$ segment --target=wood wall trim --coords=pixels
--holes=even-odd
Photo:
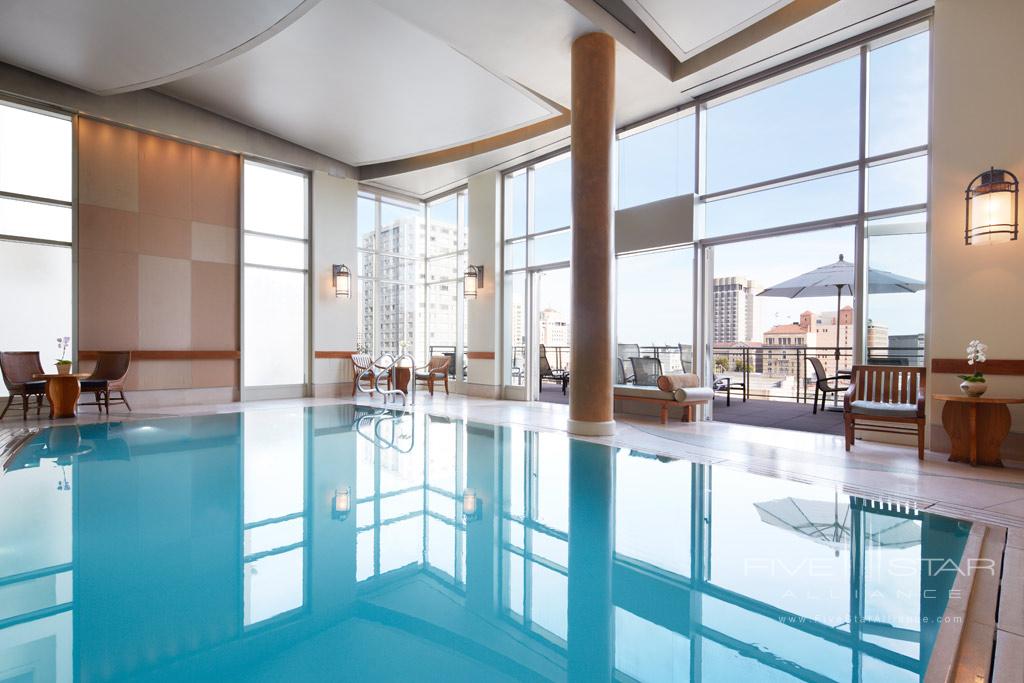
[[[145,360],[240,360],[240,352],[236,350],[132,350],[132,361]],[[79,351],[78,356],[79,361],[95,361],[98,357],[98,351]]]
[[[1016,359],[990,359],[981,364],[969,365],[965,359],[958,359],[944,358],[940,359],[932,359],[931,368],[932,373],[947,374],[971,374],[978,370],[986,375],[1024,375],[1024,360]]]
[[[469,359],[478,360],[494,360],[496,356],[495,352],[481,351],[467,351],[465,356]]]
[[[319,359],[349,359],[357,352],[353,351],[314,351],[314,358]]]

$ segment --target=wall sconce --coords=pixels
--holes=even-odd
[[[464,275],[464,297],[467,299],[476,298],[478,290],[483,287],[484,279],[484,265],[474,266],[470,265],[467,269]]]
[[[1014,174],[1006,170],[990,168],[973,179],[966,190],[966,212],[965,245],[976,245],[1015,241],[1018,237],[1018,179]]]
[[[463,494],[462,504],[463,510],[463,516],[467,522],[475,521],[482,518],[482,503],[473,488],[465,488]]]
[[[334,264],[333,267],[333,277],[334,287],[336,291],[336,297],[350,298],[351,294],[351,274],[349,268],[343,264],[341,265]]]
[[[344,521],[348,517],[351,510],[351,492],[349,486],[336,490],[333,498],[332,511],[332,519],[340,521]]]

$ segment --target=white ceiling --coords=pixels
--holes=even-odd
[[[534,93],[567,108],[570,104],[570,48],[575,37],[594,30],[623,31],[595,0],[82,0],[0,0],[0,59],[95,92],[114,92],[161,83],[161,91],[354,165],[400,159],[479,140],[554,116],[557,112]],[[637,44],[617,48],[616,118],[620,127],[686,103],[700,94],[930,6],[933,0],[841,0],[811,17],[676,82],[642,59]],[[787,0],[618,0],[630,7],[651,31],[650,43],[683,61],[791,1]],[[451,187],[473,173],[521,162],[534,153],[568,144],[564,128],[516,145],[428,169],[377,179],[378,184],[425,197]]]
[[[623,0],[634,12],[662,41],[680,61],[744,28],[754,22],[790,3],[793,0],[730,0],[723,2],[707,2],[703,0]]]
[[[314,2],[299,0],[17,0],[0,1],[0,60],[97,93],[106,94],[152,86],[202,66],[232,56],[236,50],[249,48],[299,17]]]
[[[355,165],[384,161],[437,150],[504,132],[553,115],[555,110],[506,78],[498,76],[400,16],[369,0],[323,0],[299,21],[253,50],[162,88],[164,92]]]

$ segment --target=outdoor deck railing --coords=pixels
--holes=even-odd
[[[813,400],[816,377],[808,358],[815,357],[820,359],[829,377],[835,376],[837,368],[834,345],[813,347],[765,345],[761,346],[714,346],[715,378],[727,377],[744,384],[747,398],[809,402]],[[683,370],[693,372],[691,351],[689,345],[683,345],[681,353],[680,345],[640,345],[641,357],[654,357],[659,359],[665,372]],[[924,366],[924,349],[903,347],[873,347],[868,350],[867,363],[874,364],[913,366]],[[553,370],[569,370],[571,355],[569,346],[545,346],[547,358]],[[838,370],[849,370],[853,363],[852,347],[840,347]],[[522,368],[526,350],[524,346],[515,346],[513,350],[513,368]],[[627,375],[631,373],[628,360],[624,359]]]

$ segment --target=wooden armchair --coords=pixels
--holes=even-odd
[[[20,397],[23,414],[23,419],[27,419],[30,400],[33,395],[36,399],[37,416],[39,415],[46,388],[46,382],[42,380],[33,380],[33,376],[44,372],[41,364],[39,352],[2,352],[0,356],[0,370],[9,395],[7,403],[0,415],[1,420],[16,397]]]
[[[449,395],[449,368],[453,357],[446,355],[434,355],[426,365],[416,369],[415,376],[417,383],[426,384],[430,395],[433,396],[435,382],[442,381],[444,385],[445,393]]]
[[[916,434],[919,460],[924,458],[925,396],[926,369],[919,367],[909,367],[858,365],[853,367],[851,381],[844,397],[844,415],[846,446],[848,452],[854,444],[855,430],[902,434]]]

